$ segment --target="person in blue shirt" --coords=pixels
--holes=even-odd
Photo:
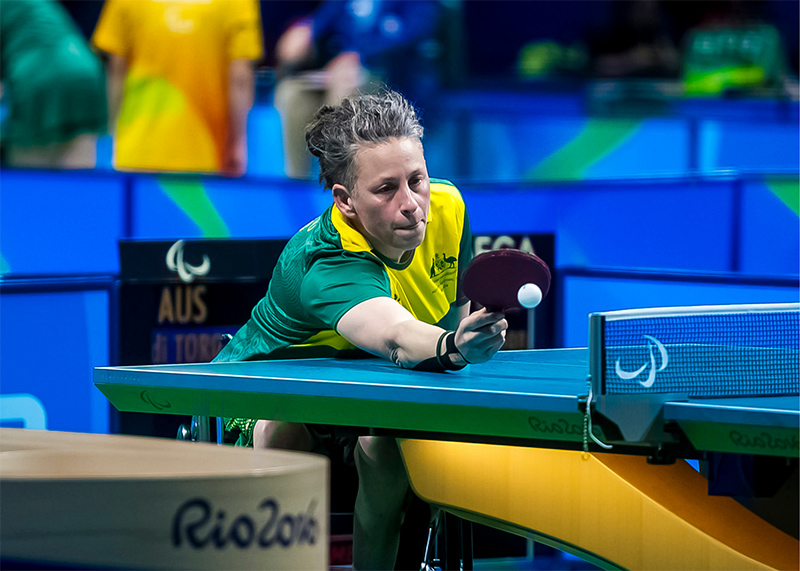
[[[384,84],[400,92],[415,105],[429,107],[432,93],[437,89],[443,48],[439,39],[444,20],[444,8],[441,2],[434,0],[330,0],[321,4],[317,11],[290,26],[276,44],[277,82],[273,102],[281,117],[286,175],[295,178],[309,178],[312,170],[312,158],[306,147],[303,129],[322,105],[335,105],[344,97],[358,91],[373,92]]]

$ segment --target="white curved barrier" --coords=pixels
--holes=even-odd
[[[257,451],[206,444],[137,437],[0,429],[0,538],[4,563],[18,561],[135,569],[327,569],[329,548],[328,459],[319,456],[285,451]]]

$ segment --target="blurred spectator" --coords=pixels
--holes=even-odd
[[[92,38],[94,46],[108,55],[108,92],[110,115],[115,124],[114,166],[121,170],[157,170],[195,172],[220,172],[230,175],[242,175],[246,169],[247,153],[246,132],[247,116],[254,99],[254,61],[262,59],[263,51],[259,5],[256,0],[107,0]]]
[[[95,166],[97,135],[106,131],[107,117],[103,67],[66,11],[56,1],[0,0],[0,79],[2,83],[2,98],[6,113],[2,126],[2,140],[7,162],[10,166],[49,168],[91,168]]]
[[[683,76],[686,96],[711,96],[740,91],[778,94],[784,90],[788,74],[788,64],[784,43],[777,28],[766,21],[763,11],[764,3],[733,0],[697,3],[693,8],[695,22],[686,33],[683,66]]]
[[[610,5],[610,20],[613,25],[599,33],[593,34],[589,42],[592,59],[592,72],[595,77],[603,78],[678,78],[680,73],[680,53],[664,7],[664,2],[657,0],[613,0]]]
[[[305,126],[323,104],[336,104],[341,98],[358,90],[368,91],[384,83],[401,92],[414,104],[431,108],[432,93],[438,88],[442,47],[438,37],[444,8],[441,2],[433,0],[327,0],[310,16],[295,23],[282,35],[276,46],[277,80],[274,105],[280,114],[283,132],[286,175],[296,178],[307,178],[311,173],[312,158],[307,149],[303,133]]]
[[[582,44],[563,45],[547,40],[530,42],[521,48],[517,64],[517,71],[520,78],[525,80],[560,77],[581,77],[585,75],[588,59],[587,51]]]

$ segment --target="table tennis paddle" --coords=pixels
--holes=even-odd
[[[550,269],[544,261],[534,254],[514,249],[501,249],[482,253],[473,258],[464,271],[462,286],[466,297],[492,311],[500,311],[505,312],[536,307],[549,290],[551,281]]]

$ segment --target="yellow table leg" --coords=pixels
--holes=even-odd
[[[434,441],[404,440],[400,445],[413,488],[420,497],[432,503],[456,509],[476,521],[495,524],[524,535],[539,534],[617,566],[633,570],[701,570],[798,569],[800,548],[798,541],[759,518],[731,498],[707,495],[707,480],[683,461],[670,465],[649,465],[643,457],[611,454],[584,454],[572,451]]]

